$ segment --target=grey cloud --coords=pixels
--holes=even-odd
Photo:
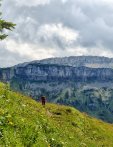
[[[33,5],[29,6],[25,5],[21,6],[20,5],[18,6],[15,0],[4,0],[2,8],[3,8],[3,16],[4,18],[14,22],[17,23],[16,29],[14,31],[10,33],[10,38],[21,44],[24,43],[33,44],[37,45],[37,49],[38,51],[38,47],[47,48],[51,48],[54,50],[59,50],[59,55],[64,50],[68,50],[71,48],[75,48],[76,50],[76,47],[87,48],[87,49],[89,53],[91,48],[100,48],[100,46],[104,48],[105,48],[113,53],[113,19],[113,8],[110,3],[108,4],[101,0],[99,1],[95,0],[86,0],[84,3],[83,0],[68,0],[64,2],[61,0],[51,0],[51,2],[45,5]],[[63,24],[63,26],[76,31],[79,32],[79,36],[77,40],[73,41],[73,43],[69,45],[69,44],[59,36],[58,35],[54,35],[50,40],[50,38],[46,38],[46,40],[42,33],[42,35],[38,33],[41,26],[42,26],[46,24],[52,25],[50,24],[55,24],[59,23]],[[22,60],[23,62],[23,57],[21,57],[21,55],[17,57],[16,53],[14,54],[10,53],[13,58],[18,58],[17,62]],[[29,58],[25,57],[27,61]],[[8,50],[4,50],[5,53]],[[3,50],[2,47],[1,50]]]
[[[14,53],[12,53],[4,48],[6,47],[2,45],[0,45],[0,67],[8,67],[14,65],[15,65],[21,62],[21,63],[24,62],[31,61],[31,60],[24,56],[25,57],[19,56],[21,55]]]

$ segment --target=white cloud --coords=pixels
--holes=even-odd
[[[91,4],[96,3],[101,4],[99,3],[103,4],[108,3],[108,4],[113,3],[113,0],[98,0],[100,1],[96,0],[86,0],[86,4],[89,3],[89,4],[93,3]],[[84,3],[84,0],[76,0],[83,3]],[[73,1],[75,0],[71,0]]]
[[[78,46],[80,47],[71,48],[70,50],[69,47],[66,51],[67,55],[70,56],[82,56],[82,55],[86,56],[84,55],[88,56],[86,55],[93,56],[91,55],[96,56],[104,56],[108,57],[113,58],[113,52],[110,50],[106,50],[106,49],[102,47],[98,48],[92,48],[91,47],[90,52],[88,48],[82,47]]]
[[[101,2],[106,3],[113,3],[113,0],[101,0]]]
[[[19,56],[27,57],[27,58],[32,60],[39,59],[43,59],[47,57],[51,57],[55,56],[53,55],[55,51],[53,49],[49,48],[42,48],[38,46],[31,44],[23,43],[19,43],[11,39],[7,39],[7,41],[5,41],[6,49],[11,52],[14,53],[21,55]]]
[[[62,3],[65,3],[69,0],[62,0]]]
[[[77,39],[79,35],[80,34],[76,31],[64,26],[60,23],[56,24],[47,24],[43,25],[39,28],[38,35],[36,35],[41,37],[42,35],[46,40],[46,38],[48,39],[52,39],[54,37],[61,37],[59,38],[63,40],[67,43],[71,43],[77,40]]]
[[[28,6],[29,7],[41,5],[49,4],[51,0],[28,0],[30,1],[26,0],[16,0],[16,5],[19,6]]]

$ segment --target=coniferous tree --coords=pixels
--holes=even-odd
[[[0,40],[1,40],[5,39],[8,35],[4,33],[5,28],[6,30],[10,30],[10,31],[15,28],[15,24],[11,23],[13,22],[8,22],[2,19],[1,16],[2,13],[0,11]],[[0,1],[0,7],[1,5],[1,0]]]

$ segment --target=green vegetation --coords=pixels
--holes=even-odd
[[[77,109],[82,112],[86,112],[89,115],[102,120],[109,123],[113,123],[113,90],[112,85],[110,89],[110,87],[98,87],[98,83],[97,86],[97,88],[88,86],[81,84],[81,86],[80,87],[73,83],[69,82],[47,82],[34,82],[30,80],[26,80],[25,78],[21,78],[15,77],[11,79],[10,84],[12,89],[16,91],[18,91],[25,94],[26,95],[32,95],[33,99],[36,99],[42,95],[42,94],[48,97],[48,101],[54,103],[71,106],[76,108]],[[5,69],[4,72],[5,74]],[[96,82],[95,85],[96,87]]]
[[[113,145],[113,126],[110,124],[105,123],[101,121],[90,117],[85,114],[83,114],[71,107],[62,106],[48,103],[45,107],[42,107],[40,103],[38,103],[30,98],[22,95],[18,93],[12,92],[9,88],[9,87],[4,84],[0,83],[0,146],[3,147],[59,147],[103,147],[112,147]]]
[[[102,87],[104,88],[92,89],[87,89],[85,90],[81,88],[69,88],[65,89],[59,94],[55,100],[56,103],[58,103],[72,106],[83,112],[85,112],[89,114],[89,115],[100,119],[107,122],[112,123],[113,123],[113,89],[109,88]]]

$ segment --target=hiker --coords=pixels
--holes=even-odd
[[[42,105],[45,106],[46,98],[47,97],[43,96],[41,97]]]

